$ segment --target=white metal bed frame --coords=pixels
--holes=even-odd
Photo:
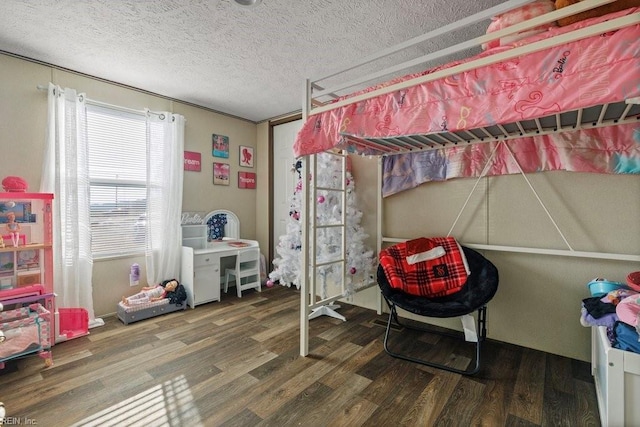
[[[437,59],[516,33],[613,2],[615,0],[586,0],[518,24],[385,69],[365,76],[329,87],[322,87],[319,83],[417,44],[471,24],[482,21],[528,3],[533,0],[511,0],[364,58],[351,66],[319,78],[306,80],[306,92],[302,110],[304,120],[313,115],[427,82],[595,35],[640,23],[640,13],[635,13],[471,61],[345,99],[332,102],[340,91],[378,81],[383,77]],[[560,113],[531,120],[462,131],[436,133],[389,138],[360,138],[350,135],[343,135],[353,144],[378,155],[378,186],[382,181],[382,156],[492,141],[505,141],[518,138],[637,122],[640,98],[623,99],[617,103]],[[309,179],[303,179],[301,220],[302,224],[302,267],[300,326],[300,354],[305,357],[309,352],[309,314],[344,297],[337,295],[317,300],[316,288],[315,235],[317,228],[313,201],[317,190]],[[463,243],[473,249],[640,262],[640,255],[574,251],[558,229],[569,250],[561,250]],[[384,243],[393,243],[407,240],[382,235],[382,196],[379,188],[377,204],[377,246],[378,252]],[[309,177],[316,173],[315,155],[305,155],[302,160],[302,177]],[[346,248],[346,233],[343,234],[343,256]],[[543,203],[536,194],[546,213],[556,225]],[[343,210],[342,227],[346,222],[346,210]],[[382,312],[382,302],[380,297],[377,311]]]

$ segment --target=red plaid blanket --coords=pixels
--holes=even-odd
[[[411,295],[429,297],[438,297],[452,294],[460,290],[466,282],[469,274],[465,256],[457,241],[451,237],[437,237],[433,238],[420,238],[400,243],[382,250],[379,259],[391,287],[400,290]],[[437,247],[444,249],[444,255],[439,256],[443,251]],[[418,262],[412,263],[417,258]]]

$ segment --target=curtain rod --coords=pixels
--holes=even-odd
[[[160,113],[149,110],[138,110],[134,109],[111,104],[104,102],[91,99],[85,96],[85,102],[92,105],[96,106],[103,107],[134,114],[143,115],[149,114],[153,114],[158,116],[164,116],[164,113]],[[48,91],[48,85],[37,85],[37,89],[41,91]],[[164,117],[160,118],[164,120]]]

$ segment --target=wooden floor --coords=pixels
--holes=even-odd
[[[326,316],[311,321],[310,356],[299,357],[298,307],[300,294],[294,289],[275,287],[261,292],[247,291],[240,300],[231,291],[222,301],[124,326],[117,318],[105,318],[106,325],[92,330],[90,335],[58,344],[53,348],[54,366],[48,369],[37,355],[9,363],[0,373],[0,397],[13,424],[47,426],[93,425],[98,426],[418,426],[587,426],[600,424],[593,381],[587,363],[489,340],[483,346],[483,367],[474,377],[463,376],[392,358],[384,352],[382,341],[386,316],[377,316],[375,312],[346,304],[338,311],[349,319],[346,323]],[[430,334],[414,335],[403,329],[397,343],[460,367],[468,363],[474,349],[462,341]]]

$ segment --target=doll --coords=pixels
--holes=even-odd
[[[15,213],[9,211],[7,214],[8,223],[7,221],[6,228],[7,232],[11,235],[11,239],[14,247],[18,246],[20,234],[21,229],[20,224],[15,221]]]
[[[178,280],[172,279],[163,282],[154,286],[147,287],[143,287],[141,291],[129,297],[122,297],[122,303],[127,306],[140,304],[162,300],[167,297],[168,294],[175,291],[178,286]]]

